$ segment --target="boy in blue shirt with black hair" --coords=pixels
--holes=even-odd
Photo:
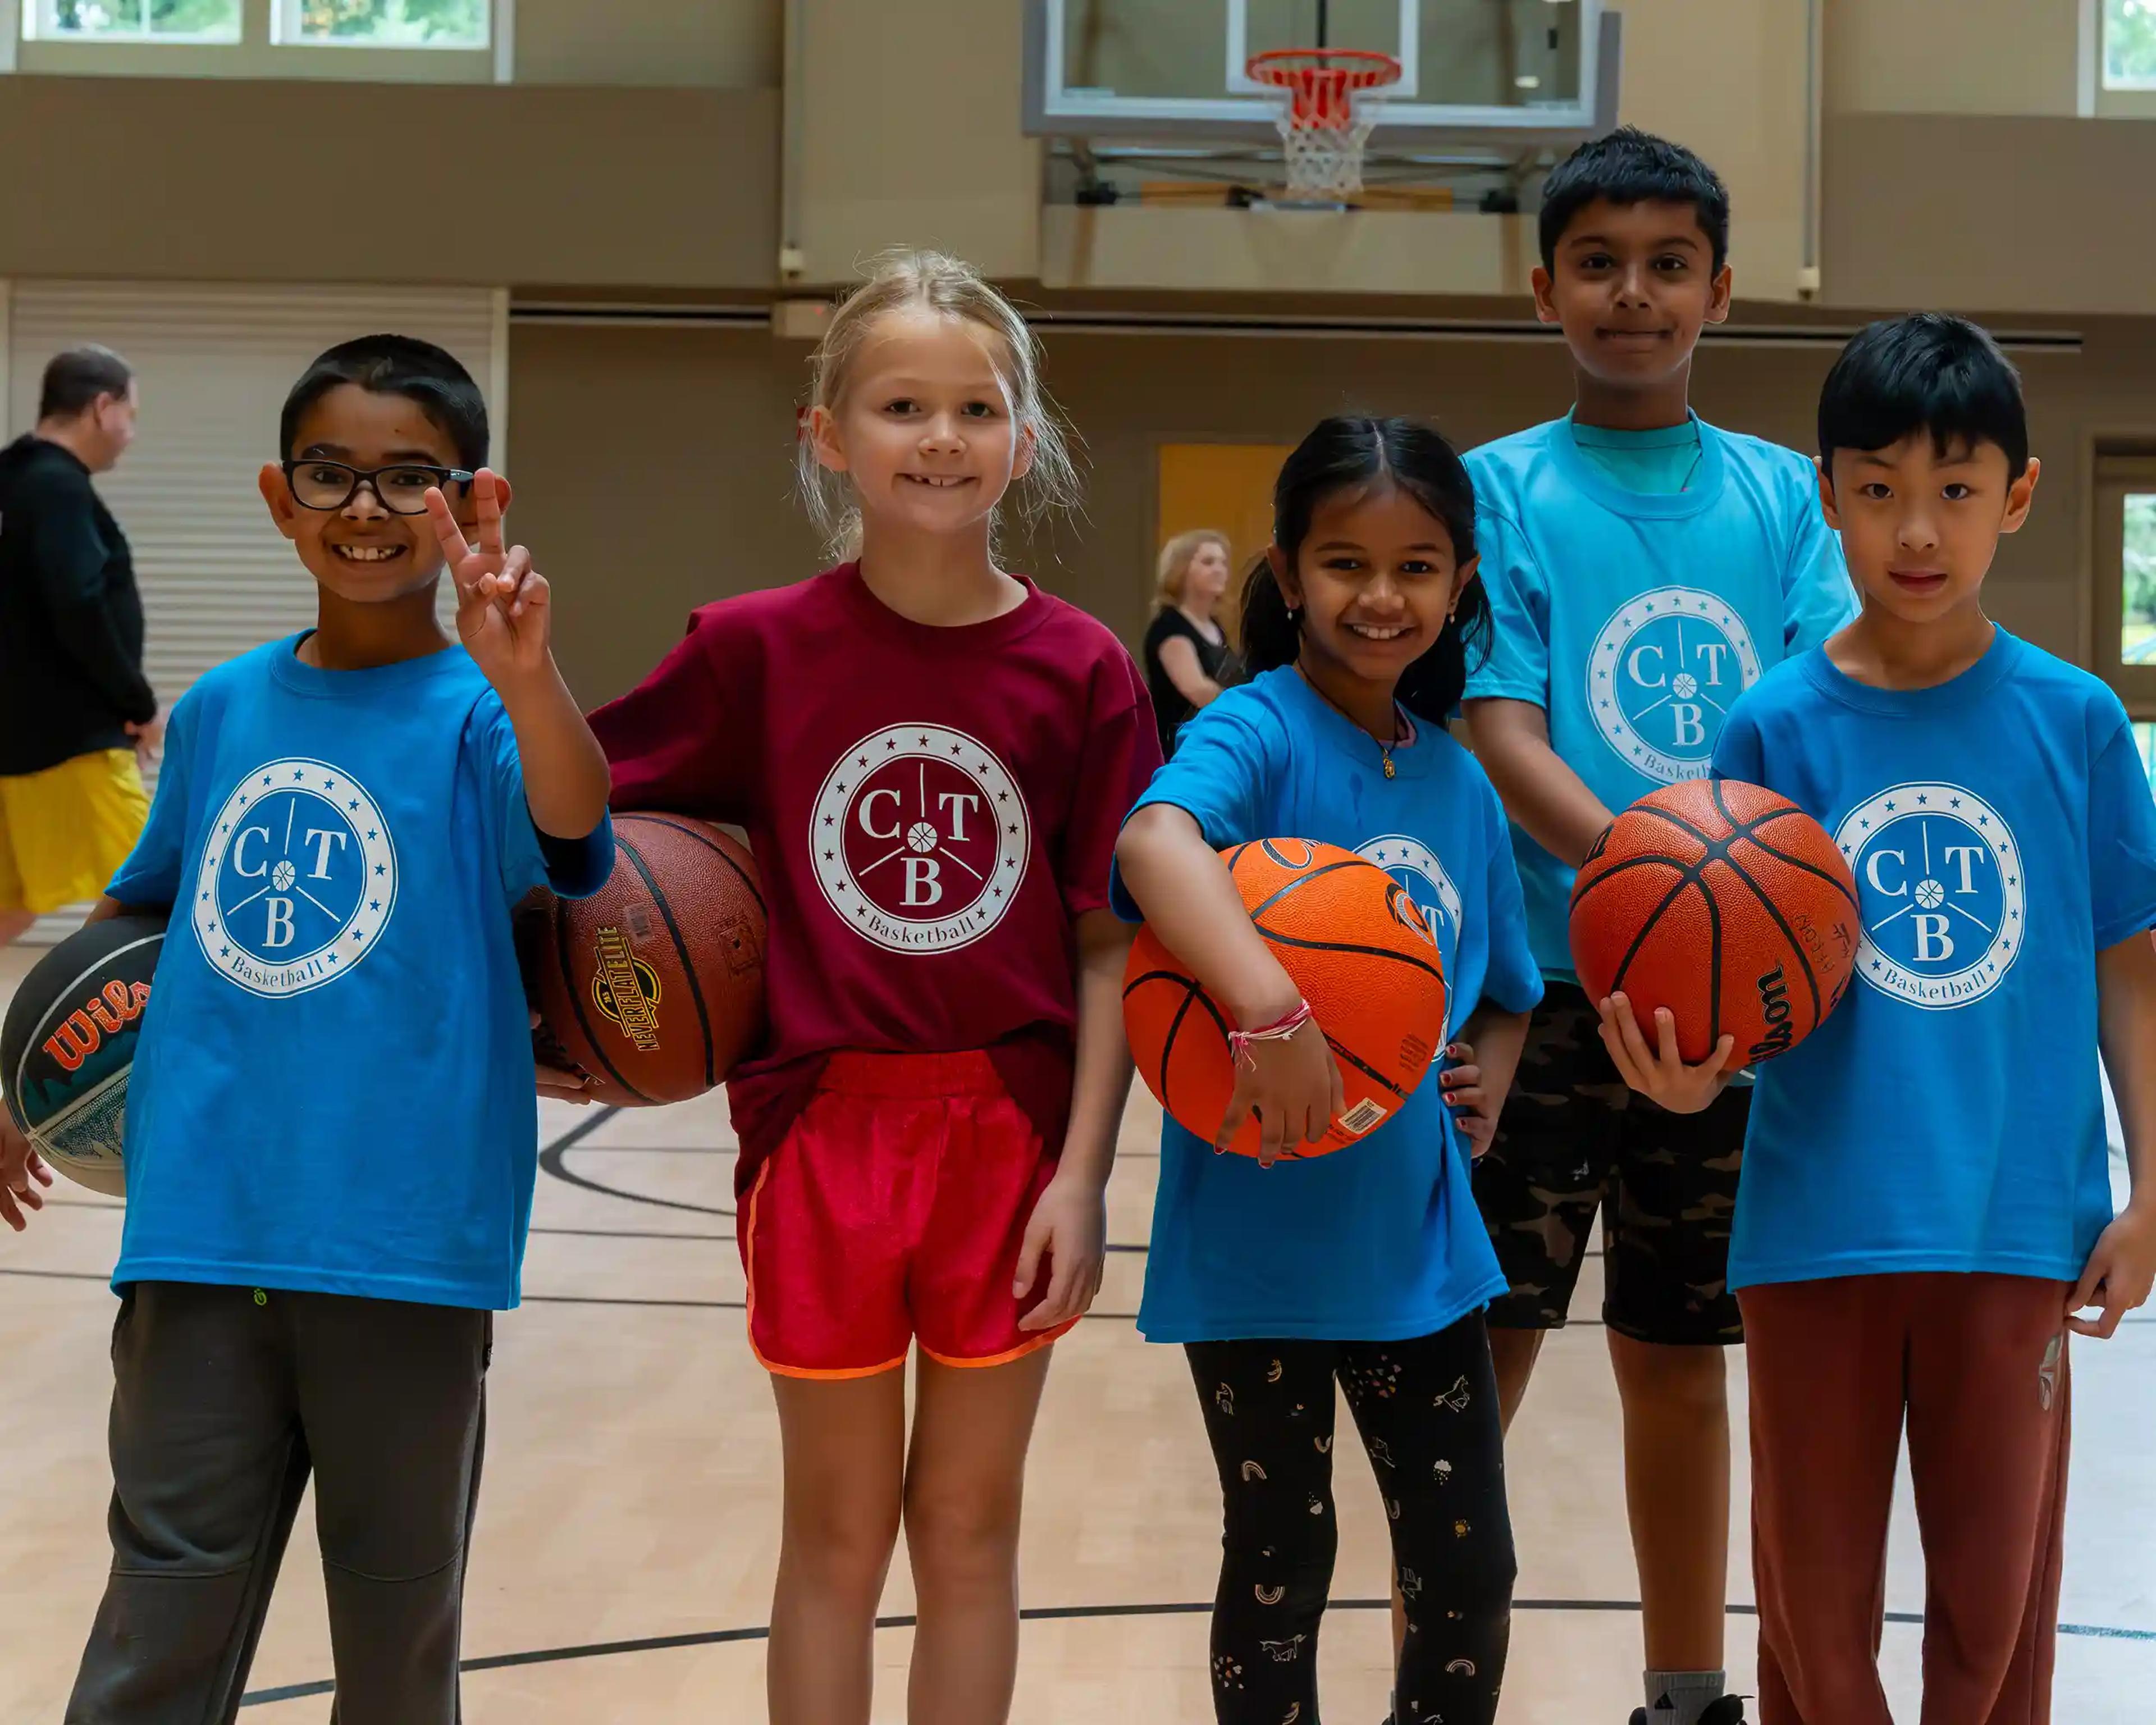
[[[1606,1246],[1603,1316],[1623,1408],[1627,1497],[1643,1604],[1645,1703],[1634,1725],[1739,1725],[1742,1704],[1722,1695],[1730,1471],[1724,1348],[1743,1340],[1740,1314],[1726,1286],[1729,1229],[1742,1158],[1748,1091],[1732,1089],[1695,1121],[1629,1097],[1595,1034],[1596,1017],[1571,968],[1567,909],[1575,869],[1616,812],[1657,787],[1704,774],[1729,707],[1771,665],[1820,641],[1855,608],[1838,546],[1820,517],[1811,465],[1795,452],[1707,424],[1688,406],[1691,362],[1703,328],[1729,313],[1728,196],[1712,169],[1685,148],[1628,127],[1581,146],[1551,174],[1544,189],[1534,290],[1538,316],[1561,327],[1574,362],[1577,395],[1571,413],[1472,451],[1477,542],[1495,624],[1491,653],[1466,685],[1466,716],[1474,745],[1512,820],[1531,939],[1546,985],[1491,1150],[1476,1168],[1476,1194],[1512,1291],[1489,1311],[1492,1350],[1508,1423],[1522,1400],[1543,1336],[1564,1322],[1598,1213]]]
[[[532,1050],[510,924],[512,906],[542,883],[570,896],[597,890],[612,865],[608,765],[551,657],[547,583],[501,534],[511,488],[486,469],[487,410],[465,368],[430,343],[384,335],[341,344],[316,360],[286,400],[279,455],[259,476],[271,516],[318,585],[318,626],[213,670],[174,708],[150,822],[92,916],[169,913],[170,922],[131,1077],[110,1440],[114,1566],[66,1716],[72,1725],[234,1717],[295,1510],[313,1476],[341,1725],[454,1725],[461,1594],[483,1444],[492,1311],[516,1306],[536,1169]],[[18,1134],[0,1127],[0,1187],[33,1193],[40,1171]],[[445,563],[458,591],[457,642],[436,624],[434,594]]]
[[[1849,344],[1826,380],[1819,412],[1820,490],[1864,598],[1861,615],[1822,646],[1771,671],[1738,703],[1716,748],[1714,773],[1788,795],[1832,834],[1856,875],[1863,933],[1853,982],[1838,1010],[1801,1045],[1758,1070],[1730,1264],[1748,1333],[1762,1716],[1766,1725],[1889,1725],[1876,1661],[1882,1614],[1882,1562],[1904,1424],[1927,1563],[1924,1718],[2038,1725],[2050,1718],[2068,1449],[2068,1332],[2107,1338],[2156,1278],[2156,808],[2122,703],[2103,682],[2009,634],[1984,615],[1980,590],[1999,539],[2026,519],[2037,480],[2016,373],[1986,333],[1958,318],[1923,313],[1871,325]],[[1674,1111],[1708,1107],[1727,1075],[1678,1063],[1666,1022],[1653,1054],[1621,995],[1603,1004],[1604,1040],[1629,1083]],[[2133,1183],[2131,1199],[2114,1217],[2097,1054],[2115,1091]]]

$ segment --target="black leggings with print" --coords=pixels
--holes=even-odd
[[[1317,1725],[1317,1645],[1338,1541],[1331,1487],[1337,1378],[1372,1461],[1390,1522],[1395,1573],[1407,1613],[1407,1635],[1396,1681],[1398,1724],[1491,1725],[1507,1651],[1515,1559],[1502,1471],[1502,1431],[1484,1319],[1478,1312],[1436,1334],[1394,1343],[1246,1339],[1187,1346],[1224,1497],[1224,1559],[1211,1627],[1216,1718],[1224,1725]]]

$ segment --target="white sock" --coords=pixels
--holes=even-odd
[[[1727,1674],[1725,1671],[1677,1672],[1648,1671],[1643,1673],[1650,1725],[1696,1725],[1705,1709],[1726,1692]]]

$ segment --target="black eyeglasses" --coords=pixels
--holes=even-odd
[[[362,485],[368,485],[386,511],[397,515],[415,516],[425,513],[425,495],[429,489],[470,485],[476,476],[471,471],[405,463],[369,470],[326,459],[303,459],[285,460],[281,465],[295,501],[311,511],[332,511],[346,507]]]

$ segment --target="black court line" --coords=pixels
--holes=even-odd
[[[641,1296],[589,1296],[526,1293],[521,1296],[521,1305],[554,1304],[745,1311],[744,1301],[686,1299]],[[0,1276],[109,1282],[110,1273],[36,1270],[0,1266]],[[1084,1315],[1088,1320],[1136,1322],[1137,1313],[1093,1310]],[[2120,1327],[2156,1327],[2156,1312],[2123,1318]],[[1601,1319],[1573,1318],[1558,1329],[1606,1328]],[[619,1237],[645,1238],[732,1239],[728,1236],[706,1236],[657,1234],[623,1235]],[[1143,1247],[1110,1245],[1109,1251],[1142,1252]]]
[[[593,1658],[766,1640],[769,1635],[768,1626],[755,1626],[546,1649],[461,1661],[459,1671],[468,1674]],[[1032,1608],[1020,1611],[1022,1621],[1070,1621],[1210,1615],[1213,1601]],[[1513,1611],[1635,1613],[1642,1608],[1637,1601],[1587,1599],[1514,1599]],[[244,1707],[333,1694],[334,1682],[321,1681],[249,1692],[239,1703]],[[2060,1635],[2134,1641],[2156,1641],[2156,1630],[2061,1623]],[[1330,1600],[1328,1611],[1390,1611],[1389,1598]],[[876,1630],[912,1628],[917,1620],[911,1615],[876,1618]],[[1921,1625],[1925,1620],[1922,1613],[1887,1612],[1884,1620],[1895,1625]],[[1757,1617],[1757,1606],[1736,1603],[1727,1607],[1729,1616]]]
[[[622,1111],[614,1107],[595,1107],[593,1115],[540,1150],[539,1167],[554,1178],[596,1194],[634,1203],[732,1219],[736,1213],[731,1209],[659,1198],[618,1189],[572,1171],[564,1163],[567,1154]]]

